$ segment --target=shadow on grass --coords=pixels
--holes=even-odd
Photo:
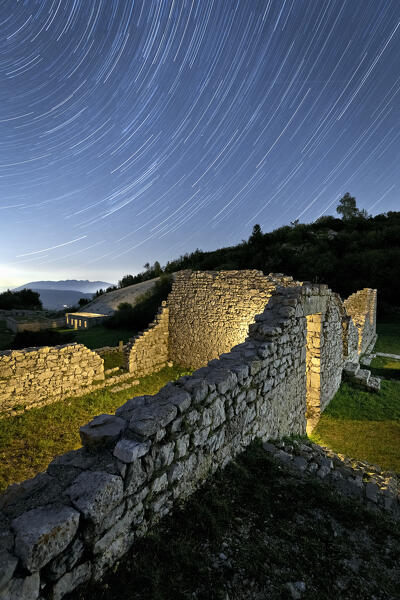
[[[382,380],[380,393],[363,391],[347,383],[342,383],[341,387],[323,414],[317,426],[310,437],[316,443],[329,447],[334,451],[356,459],[378,465],[387,470],[400,472],[400,381],[394,381]]]

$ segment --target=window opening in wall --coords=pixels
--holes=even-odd
[[[320,366],[321,354],[321,330],[322,314],[313,314],[306,317],[307,321],[306,356],[306,408],[307,430],[308,434],[312,432],[319,420],[321,411],[321,370]]]
[[[79,320],[79,327],[81,327],[81,320]]]

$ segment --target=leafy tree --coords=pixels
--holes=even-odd
[[[89,303],[90,301],[90,299],[83,297],[79,299],[78,303],[80,307],[81,307]]]
[[[337,212],[342,215],[342,219],[346,221],[351,219],[358,218],[367,218],[368,214],[365,209],[359,210],[356,205],[356,199],[347,192],[344,196],[340,199],[339,204],[336,209]]]
[[[157,261],[156,260],[153,266],[154,275],[155,277],[159,277],[162,273],[162,270],[159,262]]]
[[[29,289],[23,289],[23,290],[15,292],[8,290],[0,295],[0,309],[10,310],[13,309],[40,310],[42,309],[42,303],[40,299],[40,294]]]
[[[117,310],[111,318],[106,320],[104,324],[107,328],[116,329],[120,328],[127,329],[131,328],[133,332],[143,330],[153,321],[162,301],[166,299],[172,287],[172,276],[168,275],[162,274],[157,282],[146,292],[139,297],[133,306],[126,302],[120,304]]]
[[[262,240],[263,239],[263,235],[260,224],[255,224],[253,227],[252,233],[248,240],[250,244],[256,244]]]
[[[123,288],[134,284],[134,277],[131,275],[125,275],[118,283],[119,288]]]
[[[35,332],[31,331],[23,331],[16,334],[11,345],[11,349],[19,349],[38,346],[53,346],[68,343],[74,341],[74,332],[61,334],[61,333],[53,329],[43,330]]]

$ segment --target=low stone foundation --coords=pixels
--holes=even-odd
[[[104,362],[97,354],[80,344],[73,343],[51,347],[36,347],[19,350],[8,350],[0,352],[0,412],[3,416],[12,415],[21,410],[46,405],[70,396],[76,396],[84,392],[86,388],[95,382],[104,380]]]
[[[396,519],[400,519],[400,483],[396,473],[382,470],[379,466],[349,458],[313,443],[306,441],[301,442],[294,440],[290,442],[263,443],[263,447],[268,453],[272,454],[277,461],[306,476],[316,476],[334,486],[340,493],[363,502],[367,507],[374,510],[381,509],[387,512]]]

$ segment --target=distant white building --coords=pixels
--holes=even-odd
[[[106,319],[108,315],[94,313],[82,312],[78,312],[74,313],[66,313],[65,317],[66,319],[66,325],[71,328],[78,329],[86,329],[95,325],[98,325]]]

